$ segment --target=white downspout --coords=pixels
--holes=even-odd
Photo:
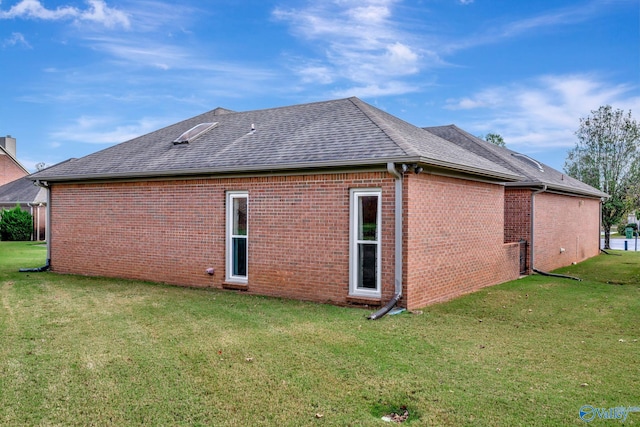
[[[387,170],[395,179],[395,270],[395,295],[386,305],[376,312],[367,317],[373,321],[382,317],[396,305],[403,295],[403,287],[402,283],[403,277],[403,190],[403,174],[397,170],[393,162],[387,163]]]
[[[598,240],[598,244],[599,250],[604,250],[603,244],[602,246],[601,244],[601,231],[603,227],[603,204],[605,199],[604,198],[600,198],[599,209],[599,219]]]
[[[403,281],[403,174],[397,171],[394,163],[388,163],[387,166],[388,171],[396,178],[395,183],[395,268],[395,294],[402,296],[403,292],[402,279]]]

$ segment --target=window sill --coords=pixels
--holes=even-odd
[[[246,291],[248,290],[248,284],[244,283],[223,282],[222,285],[223,289]]]
[[[360,296],[347,296],[347,302],[351,304],[365,305],[377,307],[381,306],[381,298],[366,297]]]

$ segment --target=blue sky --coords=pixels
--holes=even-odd
[[[218,107],[243,111],[355,96],[417,126],[455,124],[477,136],[492,132],[501,134],[510,148],[529,155],[561,171],[567,150],[575,146],[579,119],[604,104],[631,111],[637,119],[640,108],[640,2],[636,0],[426,0],[418,1],[386,0],[249,0],[170,1],[152,0],[0,0],[0,44],[1,70],[0,134],[18,138],[18,160],[32,172],[40,161],[48,165],[90,153]]]

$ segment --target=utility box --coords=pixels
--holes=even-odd
[[[634,229],[630,227],[626,227],[628,228],[625,228],[625,232],[627,240],[628,239],[633,239]]]

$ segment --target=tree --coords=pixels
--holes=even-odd
[[[486,141],[498,146],[502,147],[506,147],[506,144],[502,136],[496,133],[489,133],[484,137],[485,141]]]
[[[632,118],[631,111],[627,113],[619,109],[615,110],[608,105],[591,112],[590,116],[580,119],[580,125],[576,133],[578,141],[575,147],[569,151],[564,168],[566,173],[608,194],[609,198],[602,203],[602,223],[605,235],[605,249],[610,249],[610,230],[612,225],[617,224],[629,208],[630,200],[637,190],[640,179],[640,129],[636,120]]]
[[[10,210],[3,210],[0,220],[0,240],[7,241],[23,241],[30,240],[33,226],[32,217],[30,213],[21,209],[19,205],[16,205],[16,207]]]

